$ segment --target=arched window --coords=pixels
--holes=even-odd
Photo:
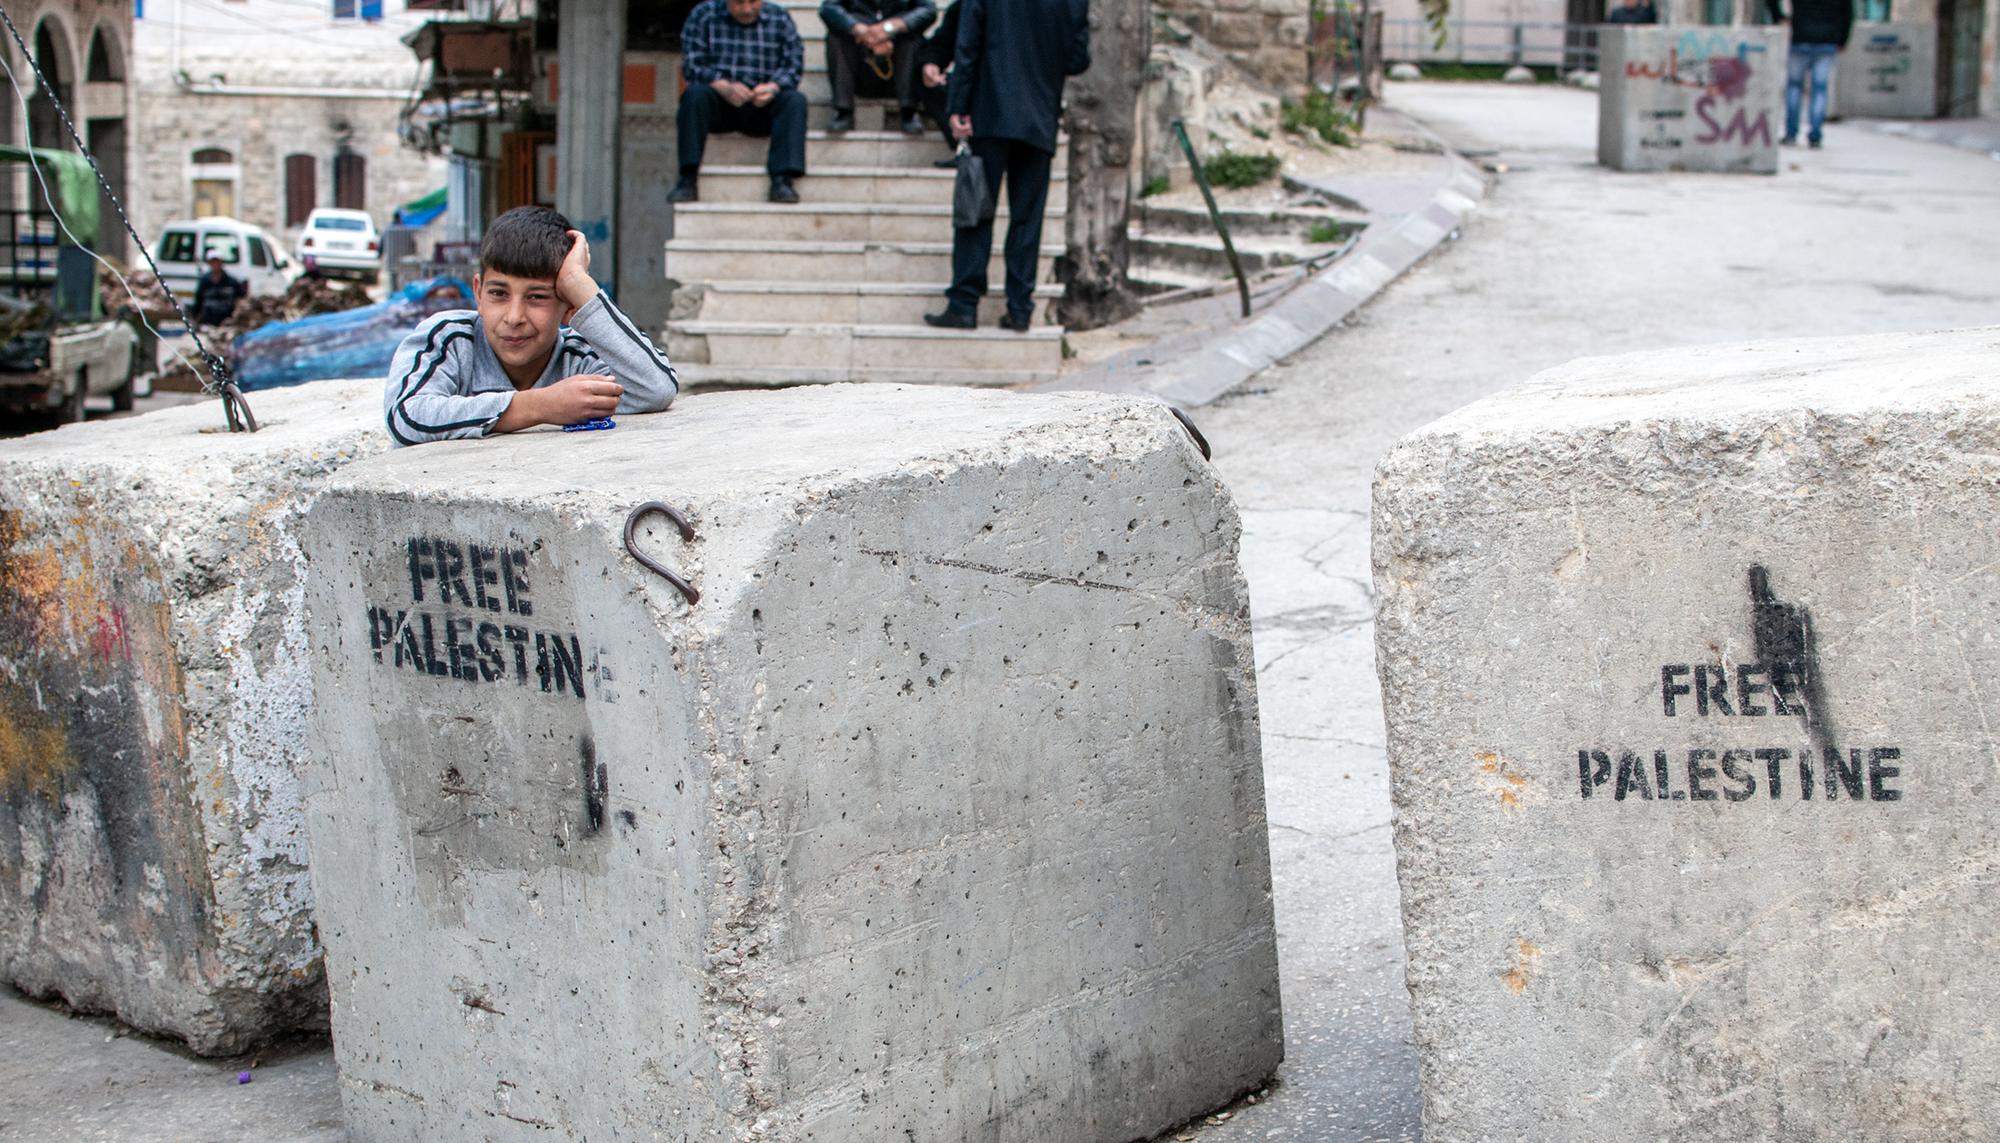
[[[121,59],[117,55],[114,43],[103,28],[99,28],[93,33],[86,69],[86,79],[90,82],[122,82],[125,78]]]
[[[335,156],[333,165],[335,205],[340,208],[360,210],[366,210],[366,161],[363,156],[350,150],[343,149]]]
[[[214,148],[205,148],[194,151],[191,158],[192,162],[199,165],[222,164],[229,164],[235,161],[232,153],[226,149]]]
[[[301,153],[286,155],[284,160],[285,182],[285,223],[286,227],[301,226],[306,222],[317,201],[317,165],[315,155]]]
[[[48,80],[49,90],[37,88],[30,101],[28,121],[31,142],[34,146],[69,149],[73,146],[56,110],[56,100],[67,106],[73,102],[72,85],[75,77],[68,37],[52,15],[43,19],[37,27],[34,37],[36,63]]]

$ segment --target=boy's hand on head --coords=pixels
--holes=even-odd
[[[571,310],[579,309],[593,299],[599,293],[599,286],[589,273],[590,251],[588,241],[580,231],[572,229],[566,232],[572,244],[559,269],[556,284],[558,295]]]

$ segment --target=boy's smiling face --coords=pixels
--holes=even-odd
[[[474,278],[474,284],[484,336],[517,388],[530,387],[543,373],[560,331],[560,324],[568,317],[568,307],[560,300],[554,279],[517,277],[489,268]]]

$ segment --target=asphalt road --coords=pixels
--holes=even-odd
[[[1383,736],[1373,664],[1368,552],[1369,485],[1374,462],[1398,436],[1466,402],[1575,356],[1762,337],[1890,331],[2000,322],[2000,163],[1980,153],[1833,126],[1823,152],[1790,152],[1779,176],[1620,175],[1594,167],[1595,97],[1566,89],[1418,83],[1392,86],[1390,102],[1505,171],[1461,235],[1316,345],[1197,414],[1246,523],[1244,559],[1253,595],[1277,909],[1284,977],[1288,1059],[1263,1099],[1240,1103],[1220,1125],[1195,1124],[1178,1134],[1210,1143],[1416,1139],[1420,1112],[1399,935]],[[0,993],[0,1137],[24,1140],[330,1140],[340,1138],[330,1054],[322,1047],[265,1055],[246,1086],[235,1081],[247,1061],[202,1061]]]

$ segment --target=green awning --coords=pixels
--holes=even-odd
[[[94,248],[99,238],[99,188],[96,175],[88,159],[73,152],[39,148],[32,149],[0,144],[0,161],[33,162],[55,195],[55,208],[68,228],[83,245]]]

